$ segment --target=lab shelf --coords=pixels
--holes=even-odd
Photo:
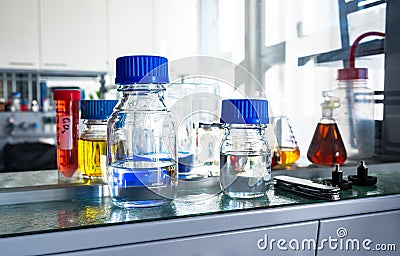
[[[346,60],[349,58],[350,47],[335,50],[328,52],[316,54],[311,55],[298,58],[298,66],[303,66],[312,59],[317,64]],[[356,57],[364,57],[373,55],[384,54],[384,39],[377,39],[363,43],[360,43],[357,48]]]
[[[230,239],[245,239],[252,251],[261,253],[253,255],[265,255],[265,251],[253,249],[262,233],[275,234],[288,238],[292,233],[295,238],[313,237],[317,232],[319,221],[352,216],[363,216],[383,212],[395,212],[400,209],[400,164],[396,163],[369,165],[369,174],[378,176],[378,184],[374,187],[358,187],[340,194],[341,200],[333,202],[301,196],[276,189],[272,186],[264,198],[249,200],[235,200],[225,197],[220,191],[217,177],[208,178],[201,181],[181,182],[179,186],[178,197],[172,205],[161,207],[130,209],[124,209],[113,206],[102,185],[45,185],[16,188],[1,188],[0,194],[0,247],[5,255],[39,255],[61,253],[68,255],[101,255],[105,253],[116,252],[120,255],[128,255],[127,252],[137,253],[151,245],[155,248],[165,248],[160,244],[183,245],[174,251],[177,255],[195,255],[206,248],[200,244],[215,239],[227,244]],[[273,175],[288,175],[320,181],[330,175],[330,167],[309,169],[273,171]],[[225,249],[210,241],[213,246],[209,248],[210,255],[217,255]],[[345,175],[353,174],[357,171],[354,166],[343,167]],[[160,255],[160,251],[149,251],[151,255]],[[400,232],[394,225],[392,233]],[[18,175],[30,175],[26,171]],[[181,248],[193,248],[188,251]],[[315,255],[306,253],[297,255]],[[394,213],[395,218],[400,215]]]

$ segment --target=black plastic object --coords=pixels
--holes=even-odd
[[[368,176],[368,168],[365,163],[365,161],[361,161],[357,168],[357,175],[351,175],[348,177],[349,181],[352,181],[355,185],[360,186],[374,186],[377,182],[377,177],[373,176]]]
[[[323,184],[333,186],[338,187],[342,190],[348,190],[352,188],[354,182],[343,180],[343,172],[344,171],[340,170],[340,166],[339,164],[335,164],[335,167],[333,171],[332,172],[332,179],[325,179],[323,180]]]
[[[6,144],[3,149],[3,156],[4,166],[2,171],[19,171],[42,170],[48,170],[57,169],[56,151],[56,147],[57,146],[39,142],[22,142],[24,143],[10,144]]]

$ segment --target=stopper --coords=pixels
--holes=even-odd
[[[323,180],[323,184],[333,186],[338,187],[342,190],[347,190],[352,188],[353,183],[350,181],[343,180],[343,172],[344,171],[340,170],[340,165],[335,163],[334,170],[332,170],[332,178],[330,179],[325,179]]]
[[[372,186],[376,184],[377,182],[377,177],[373,176],[368,176],[368,168],[365,163],[365,161],[360,161],[360,163],[357,168],[357,175],[349,175],[348,179],[358,186]]]

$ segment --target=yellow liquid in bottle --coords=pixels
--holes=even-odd
[[[101,155],[106,155],[107,145],[107,140],[90,140],[80,139],[78,148],[79,158],[79,165],[81,172],[84,181],[102,181],[103,175],[101,169]]]
[[[284,148],[280,148],[280,163],[283,164],[291,164],[295,162],[299,159],[300,155],[300,151],[299,148],[290,148],[282,147]]]

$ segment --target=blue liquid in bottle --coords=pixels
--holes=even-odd
[[[125,207],[139,207],[156,206],[168,203],[168,201],[172,201],[176,195],[176,191],[174,188],[174,184],[176,181],[176,164],[171,161],[149,162],[151,161],[116,161],[109,168],[109,183],[112,200],[115,205]]]

